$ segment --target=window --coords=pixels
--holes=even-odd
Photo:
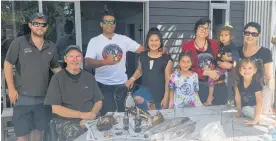
[[[227,0],[211,0],[211,3],[227,3]]]
[[[230,1],[228,0],[225,0],[221,1],[210,1],[209,13],[209,17],[211,21],[212,22],[211,27],[212,30],[210,34],[210,38],[216,39],[217,37],[217,33],[220,27],[226,24],[230,24]]]

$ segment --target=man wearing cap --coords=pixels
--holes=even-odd
[[[67,63],[66,68],[61,71],[53,76],[50,83],[45,101],[45,105],[52,105],[52,110],[55,115],[53,118],[57,134],[61,135],[67,140],[73,140],[86,131],[86,129],[84,126],[85,122],[90,119],[94,119],[100,110],[102,106],[102,102],[103,96],[101,92],[93,75],[88,72],[81,69],[81,64],[83,60],[82,52],[78,46],[74,45],[70,45],[65,51],[64,62]]]
[[[28,141],[26,140],[39,141],[43,136],[43,134],[51,117],[51,110],[49,106],[44,106],[44,101],[47,91],[49,79],[49,69],[51,68],[53,72],[57,72],[61,70],[59,66],[57,52],[54,43],[44,38],[44,35],[47,30],[48,26],[47,21],[47,16],[42,13],[35,13],[30,19],[28,24],[31,30],[30,34],[16,38],[11,44],[8,51],[4,64],[4,70],[7,82],[8,88],[8,93],[10,101],[14,104],[12,121],[15,129],[15,133],[18,138],[17,141]],[[13,66],[15,66],[15,79],[13,73]]]
[[[85,65],[88,69],[92,68],[96,68],[95,71],[95,77],[102,92],[104,96],[103,105],[101,112],[102,116],[108,112],[113,112],[117,110],[121,112],[124,111],[124,96],[120,100],[116,100],[117,104],[115,104],[114,93],[117,87],[122,85],[123,86],[127,80],[126,69],[126,52],[129,51],[137,53],[144,51],[144,47],[139,44],[135,41],[126,36],[114,33],[116,25],[115,15],[112,11],[105,8],[103,11],[102,20],[100,24],[104,32],[98,36],[93,38],[89,41],[86,53],[85,60]]]

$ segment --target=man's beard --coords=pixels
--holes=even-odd
[[[44,37],[45,33],[45,32],[42,34],[37,33],[37,31],[32,31],[32,34],[35,36],[40,37]]]
[[[104,30],[104,33],[109,34],[113,34],[115,30]]]

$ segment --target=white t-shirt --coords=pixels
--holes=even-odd
[[[114,36],[110,39],[109,39],[102,34],[98,36],[93,38],[89,41],[87,49],[85,58],[90,58],[98,60],[103,60],[107,55],[112,54],[116,60],[120,60],[117,64],[113,65],[106,65],[95,69],[95,75],[96,81],[106,85],[114,85],[123,84],[127,81],[126,68],[126,52],[128,51],[135,52],[140,46],[140,44],[126,36],[118,34],[114,34]]]

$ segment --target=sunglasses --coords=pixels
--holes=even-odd
[[[103,20],[102,23],[108,25],[114,25],[116,23],[115,20]]]
[[[46,23],[32,22],[32,25],[35,27],[39,27],[39,26],[43,27],[47,27],[48,24]]]
[[[244,35],[246,36],[250,36],[250,35],[254,37],[256,37],[260,34],[256,32],[254,32],[244,31]]]

